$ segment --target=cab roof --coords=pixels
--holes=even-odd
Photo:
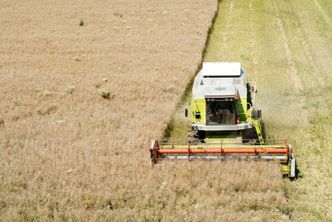
[[[238,62],[204,62],[202,68],[203,79],[204,78],[210,78],[235,77],[239,77],[242,75],[241,64]]]

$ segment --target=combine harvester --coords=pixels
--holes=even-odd
[[[171,141],[162,141],[152,140],[149,150],[151,165],[155,164],[158,160],[166,158],[173,159],[216,159],[225,160],[230,158],[278,160],[283,164],[282,171],[283,175],[292,179],[297,177],[297,172],[294,154],[292,146],[285,141],[279,144],[275,142],[268,142],[265,138],[263,123],[261,119],[261,110],[255,109],[255,99],[257,91],[255,83],[247,81],[245,73],[241,67],[240,63],[230,62],[209,62],[203,63],[202,68],[195,78],[192,91],[192,98],[190,106],[190,115],[191,123],[189,126],[188,141],[184,144],[177,144]],[[186,108],[184,116],[188,117],[188,111]]]

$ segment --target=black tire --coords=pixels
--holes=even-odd
[[[254,145],[255,144],[259,144],[259,141],[256,130],[253,126],[253,128],[247,129],[242,132],[242,140],[243,144],[250,144]]]
[[[201,142],[203,142],[205,138],[205,131],[198,131],[198,137]]]
[[[266,141],[266,137],[265,124],[263,120],[260,120],[261,130],[261,131],[264,141]]]

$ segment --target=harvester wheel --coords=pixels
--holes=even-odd
[[[265,142],[266,140],[266,136],[265,125],[263,120],[260,120],[261,130],[262,136],[264,140]]]
[[[247,129],[242,132],[242,140],[243,144],[249,144],[253,145],[255,144],[259,144],[259,142],[258,138],[257,133],[254,127],[253,128]]]
[[[188,131],[188,142],[192,144],[200,142],[199,141],[199,139],[198,130],[191,126],[189,126]]]

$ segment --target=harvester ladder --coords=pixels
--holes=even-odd
[[[260,144],[260,145],[264,145],[265,141],[264,143],[264,139],[262,133],[262,128],[259,120],[253,120],[253,126],[255,127],[256,131]]]

